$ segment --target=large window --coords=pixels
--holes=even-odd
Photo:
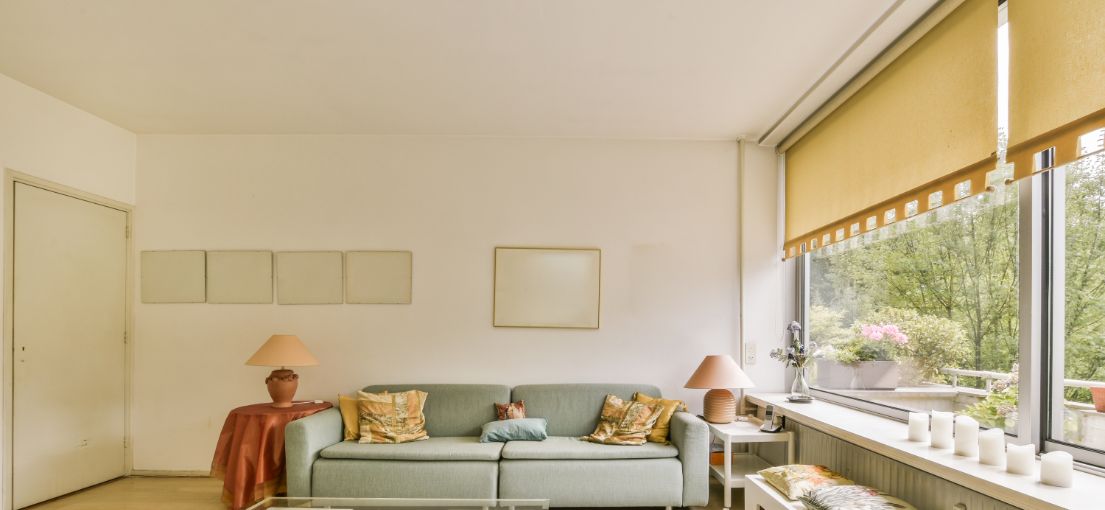
[[[1089,460],[1094,451],[1105,450],[1105,413],[1096,412],[1095,401],[1105,410],[1105,155],[1097,154],[1053,171],[1051,175],[1052,201],[1051,241],[1052,327],[1048,387],[1046,437],[1059,447],[1072,450],[1084,460]],[[1101,130],[1082,138],[1085,152],[1097,151],[1105,142]]]
[[[934,211],[813,253],[809,261],[808,338],[817,344],[818,356],[810,375],[813,387],[836,395],[864,400],[900,409],[953,411],[977,417],[983,425],[1015,431],[1018,398],[1017,373],[1019,334],[1018,267],[1018,201],[1017,183],[948,205]]]

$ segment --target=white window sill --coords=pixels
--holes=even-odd
[[[950,450],[933,449],[926,443],[911,442],[906,439],[908,427],[905,423],[820,400],[804,404],[787,402],[784,394],[749,394],[745,396],[751,403],[761,406],[772,404],[784,416],[801,424],[815,429],[1012,505],[1029,510],[1040,509],[1100,510],[1105,489],[1105,478],[1075,470],[1073,488],[1061,488],[1044,485],[1038,481],[1039,460],[1036,460],[1036,475],[1011,475],[1002,468],[980,464],[977,459],[957,456]]]

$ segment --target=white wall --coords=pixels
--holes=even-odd
[[[269,369],[243,366],[244,360],[273,332],[297,333],[321,361],[321,366],[301,369],[299,397],[328,399],[370,383],[434,382],[523,384],[545,382],[651,382],[700,411],[702,391],[681,388],[706,353],[731,353],[737,341],[737,143],[711,142],[332,136],[139,136],[135,249],[410,249],[415,255],[412,305],[136,305],[134,401],[134,467],[139,470],[206,470],[226,411],[238,405],[268,400],[263,380]],[[492,328],[492,252],[496,245],[591,246],[603,249],[602,328],[596,331]]]
[[[770,350],[782,346],[785,338],[785,328],[792,318],[786,316],[788,309],[784,301],[788,296],[782,260],[782,243],[780,215],[781,195],[778,158],[773,148],[744,143],[741,170],[740,221],[741,241],[740,248],[741,280],[740,336],[744,346],[744,370],[757,385],[751,392],[784,392],[785,382],[783,364],[769,357]]]

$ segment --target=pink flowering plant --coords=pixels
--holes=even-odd
[[[908,351],[909,337],[895,324],[858,323],[854,325],[855,334],[852,339],[837,345],[826,355],[842,364],[854,364],[867,361],[897,361]]]

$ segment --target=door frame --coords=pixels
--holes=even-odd
[[[134,265],[132,228],[133,206],[122,202],[43,179],[5,167],[3,178],[3,297],[3,344],[1,356],[3,360],[3,410],[2,439],[3,443],[2,486],[3,496],[0,500],[0,510],[12,510],[14,504],[13,493],[13,454],[14,430],[13,423],[14,369],[14,229],[15,189],[16,182],[123,212],[126,220],[125,282],[124,349],[124,476],[132,472],[133,451],[131,438],[132,402],[133,328]]]

